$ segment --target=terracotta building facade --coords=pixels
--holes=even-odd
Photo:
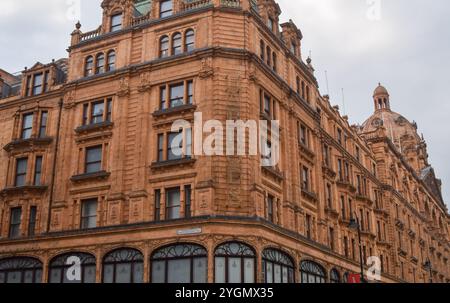
[[[293,21],[279,24],[280,8],[274,0],[103,0],[103,22],[97,30],[84,32],[79,22],[72,34],[67,58],[46,64],[38,63],[15,76],[0,69],[0,282],[45,282],[60,283],[71,282],[67,274],[75,256],[81,267],[80,282],[130,283],[203,282],[248,282],[333,283],[346,282],[348,276],[360,272],[360,248],[364,262],[373,255],[378,259],[382,282],[450,282],[449,253],[449,215],[441,194],[441,185],[428,161],[426,141],[417,134],[417,125],[391,110],[395,103],[381,84],[374,92],[374,114],[361,126],[351,125],[327,97],[320,94],[311,59],[303,56],[301,46],[303,35]],[[203,120],[280,121],[280,161],[272,167],[261,166],[261,156],[194,155],[192,130],[182,131],[181,154],[174,152],[172,143],[180,134],[172,130],[173,123],[180,119],[193,122],[196,113],[202,113]],[[357,217],[361,234],[361,245],[353,222]]]

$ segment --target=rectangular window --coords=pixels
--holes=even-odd
[[[332,198],[332,188],[330,184],[327,184],[327,204],[329,209],[330,209],[334,208],[332,206],[333,199]]]
[[[309,169],[307,167],[302,167],[302,190],[308,191],[310,190],[310,186]]]
[[[112,100],[110,99],[107,100],[107,105],[106,120],[107,122],[111,122],[112,120]]]
[[[360,160],[360,149],[357,145],[356,147],[356,158],[359,162]]]
[[[86,158],[85,173],[89,174],[90,173],[100,172],[102,169],[102,146],[94,146],[96,147],[92,147],[86,148]]]
[[[106,98],[106,99],[94,101],[94,102],[87,103],[83,105],[83,114],[82,125],[86,126],[91,125],[99,124],[105,122],[112,122],[112,98]]]
[[[342,219],[346,220],[344,219],[346,219],[346,214],[345,201],[345,197],[343,196],[341,196],[341,213]]]
[[[22,210],[19,206],[18,208],[11,208],[10,219],[9,238],[13,238],[12,239],[20,237],[21,234],[20,231],[22,216]]]
[[[330,249],[334,251],[335,247],[334,240],[334,230],[333,228],[329,228],[329,243]]]
[[[166,86],[164,86],[160,88],[160,108],[161,110],[165,110],[166,109],[166,105],[167,91]]]
[[[361,227],[360,225],[362,231],[364,231],[365,227],[364,220],[364,213],[362,209],[360,209],[360,223]]]
[[[41,73],[34,75],[33,81],[32,92],[33,96],[41,94],[43,90],[43,74]]]
[[[155,190],[155,202],[154,219],[156,221],[160,221],[161,217],[161,190],[157,189],[159,190]]]
[[[159,134],[158,137],[158,162],[160,162],[164,161],[164,134]]]
[[[311,239],[311,217],[310,215],[306,215],[305,220],[305,233],[307,238],[310,239]]]
[[[28,158],[20,158],[22,159],[17,159],[16,165],[16,169],[15,186],[17,187],[21,187],[26,185],[27,168],[28,164]]]
[[[45,71],[44,76],[44,81],[43,92],[48,92],[49,87],[48,82],[49,71]]]
[[[83,201],[82,201],[81,222],[81,229],[87,229],[96,228],[97,226],[97,206],[98,202],[97,199],[91,199]]]
[[[267,198],[267,219],[271,222],[273,223],[274,221],[274,197],[270,195]]]
[[[28,236],[34,236],[35,234],[36,221],[37,213],[37,207],[33,206],[31,207],[30,208],[29,219],[28,232]]]
[[[264,113],[270,116],[271,112],[271,100],[270,96],[269,96],[265,94],[264,95]]]
[[[33,120],[34,116],[33,113],[28,113],[30,114],[24,114],[22,118],[22,124],[21,139],[30,139],[32,135],[33,124]]]
[[[115,32],[121,30],[122,28],[122,14],[116,14],[111,17],[111,32]]]
[[[47,124],[48,116],[48,112],[46,111],[42,111],[44,112],[41,112],[40,122],[39,133],[39,138],[45,138],[46,136]]]
[[[187,103],[191,105],[193,104],[194,93],[193,82],[194,81],[188,81],[187,84]]]
[[[43,156],[37,156],[35,162],[34,180],[33,184],[36,186],[40,186],[41,185],[42,167]]]
[[[175,84],[170,86],[170,108],[173,108],[184,105],[184,83],[178,83],[180,84]]]
[[[323,152],[324,164],[327,166],[325,167],[330,167],[330,153],[328,145],[324,145],[323,148]]]
[[[25,96],[30,96],[31,85],[32,77],[33,76],[28,76],[26,81]]]
[[[192,156],[192,128],[191,130],[190,128],[185,130],[186,134],[186,146],[185,155],[187,158],[191,158]]]
[[[104,101],[99,101],[101,102],[94,102],[91,107],[91,122],[92,124],[96,124],[104,122],[104,113],[105,105]]]
[[[191,211],[192,190],[190,185],[186,185],[184,189],[185,199],[185,216],[186,218],[190,218],[192,214]]]
[[[338,143],[342,145],[343,141],[342,140],[342,130],[338,128],[337,131],[337,137]]]
[[[338,163],[338,172],[339,180],[342,181],[344,180],[343,175],[342,159],[341,161],[339,158]]]
[[[180,189],[178,188],[174,188],[172,189],[168,189],[166,192],[166,219],[170,220],[171,219],[179,219],[180,217],[181,202],[180,197]]]
[[[345,235],[344,240],[344,253],[345,257],[348,257],[349,255],[348,238]]]
[[[356,244],[355,239],[352,239],[352,259],[355,260],[356,260]]]
[[[160,18],[162,18],[170,16],[173,14],[173,5],[172,0],[162,0],[160,3]]]
[[[305,146],[308,146],[308,141],[307,130],[305,126],[300,124],[299,133],[299,139],[301,144]]]
[[[179,133],[170,133],[168,134],[167,159],[169,161],[182,159],[183,147],[183,141],[182,134],[181,132]]]

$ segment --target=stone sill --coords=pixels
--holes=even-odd
[[[77,134],[89,132],[99,131],[105,129],[110,128],[114,126],[114,123],[112,122],[103,122],[101,123],[91,124],[83,126],[81,126],[75,129],[75,131]]]
[[[151,165],[151,169],[158,169],[174,167],[178,166],[189,165],[193,165],[198,160],[188,157],[190,158],[186,158],[180,159],[167,161],[155,162]]]
[[[74,182],[78,182],[87,181],[95,179],[106,179],[112,174],[110,173],[105,171],[101,171],[99,172],[84,174],[76,175],[71,177],[71,181]]]
[[[162,110],[155,111],[152,115],[154,116],[152,117],[158,118],[168,116],[170,115],[181,114],[185,112],[192,112],[196,110],[198,106],[190,104],[186,104],[181,106],[180,106]]]
[[[4,146],[4,150],[8,152],[10,152],[15,149],[22,148],[24,148],[36,146],[43,146],[48,145],[52,143],[53,139],[52,137],[46,137],[42,138],[38,138],[22,139],[18,139],[11,142]]]

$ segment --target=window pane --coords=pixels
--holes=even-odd
[[[281,283],[282,281],[282,273],[281,266],[277,264],[275,264],[274,267],[274,283]]]
[[[106,283],[113,283],[114,267],[114,266],[109,264],[107,265],[103,265],[103,282]]]
[[[22,129],[22,139],[27,139],[31,138],[32,133],[33,121],[33,114],[28,114],[23,116]]]
[[[48,113],[46,112],[42,112],[41,117],[39,133],[39,137],[42,138],[46,136],[46,131],[47,123]]]
[[[244,260],[245,264],[244,273],[244,283],[255,283],[255,260],[252,258],[245,258]]]
[[[183,105],[184,103],[184,84],[177,84],[179,85],[174,85],[170,87],[170,107],[172,108]]]
[[[194,259],[194,283],[207,283],[207,258],[196,258],[198,259]]]
[[[122,14],[118,14],[111,17],[111,32],[115,32],[116,31],[121,30],[122,26]]]
[[[116,265],[116,283],[130,283],[131,281],[131,264],[120,264],[120,263]]]
[[[133,282],[136,283],[142,283],[143,281],[143,263],[136,263],[138,264],[134,264],[133,273]]]
[[[225,283],[225,258],[223,257],[215,257],[215,282],[218,283]]]
[[[41,74],[37,74],[34,76],[33,85],[33,95],[37,95],[42,93],[43,76],[42,72]]]
[[[104,102],[97,102],[99,103],[94,103],[92,106],[92,123],[96,124],[97,123],[101,123],[103,122],[104,108]]]
[[[241,258],[229,258],[228,266],[229,280],[228,282],[231,283],[241,283],[242,273],[241,268]]]
[[[190,269],[191,271],[190,264],[190,259],[183,259],[181,260],[169,260],[168,263],[168,283],[190,283]]]
[[[163,261],[155,261],[153,262],[152,263],[152,283],[164,283],[165,281],[165,262]]]
[[[84,270],[84,283],[95,283],[96,281],[96,266],[85,266],[83,270]]]
[[[182,158],[183,150],[182,145],[183,147],[183,134],[181,133],[170,133],[168,136],[168,160],[178,160]]]
[[[172,1],[170,0],[164,0],[160,2],[160,17],[162,18],[167,17],[172,15],[172,7],[173,9]]]
[[[7,283],[16,284],[21,283],[22,273],[19,271],[11,271],[13,272],[9,272],[7,276]]]
[[[266,262],[266,282],[269,283],[273,283],[273,264],[270,262]]]

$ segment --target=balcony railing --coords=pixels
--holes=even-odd
[[[221,6],[237,8],[242,6],[241,5],[240,0],[221,0]]]
[[[187,11],[204,7],[212,4],[212,0],[186,0],[182,2],[181,3],[181,11]]]
[[[93,39],[101,35],[101,25],[98,29],[84,33],[81,33],[80,36],[80,41],[84,41],[88,40]]]

